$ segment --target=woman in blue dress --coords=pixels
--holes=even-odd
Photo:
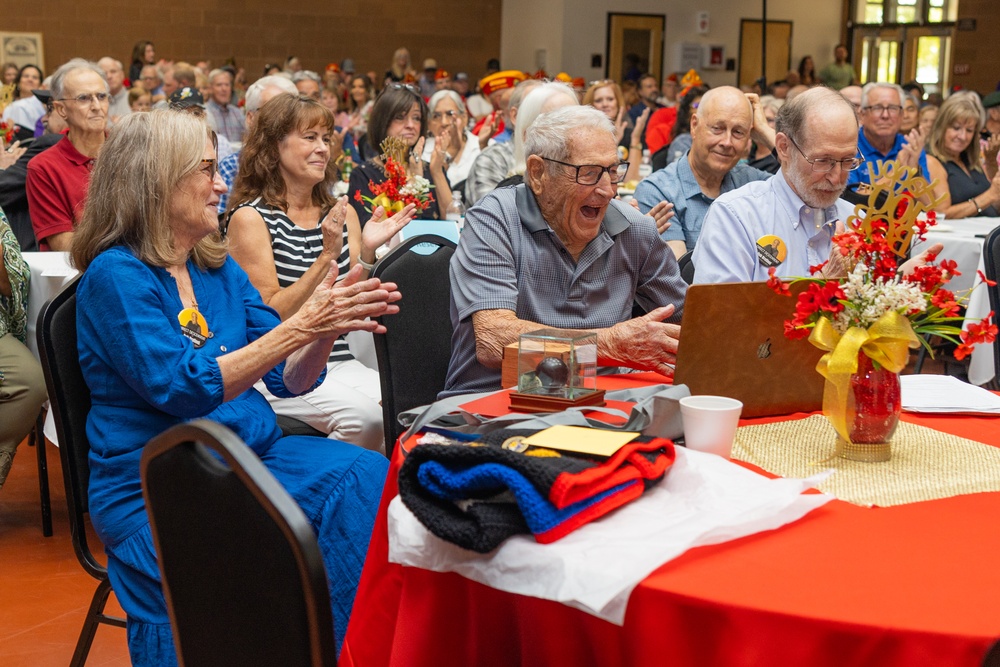
[[[400,296],[393,284],[361,279],[360,266],[336,283],[336,264],[303,306],[283,322],[263,302],[220,238],[215,206],[226,187],[218,175],[213,136],[202,120],[178,112],[156,111],[127,116],[112,132],[91,175],[87,204],[73,241],[73,262],[83,273],[78,289],[78,343],[81,365],[92,396],[87,432],[91,447],[90,515],[108,556],[108,572],[115,593],[128,616],[128,643],[133,665],[173,665],[176,657],[140,482],[139,461],[145,442],[172,425],[201,417],[223,423],[239,435],[298,502],[315,529],[327,569],[338,647],[343,638],[387,469],[385,457],[335,440],[281,436],[273,410],[253,386],[262,376],[272,393],[289,396],[308,392],[322,381],[330,349],[339,334],[355,330],[377,331],[377,325],[366,318],[396,311]]]

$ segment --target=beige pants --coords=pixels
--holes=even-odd
[[[0,486],[2,486],[8,474],[16,448],[32,428],[41,407],[46,398],[46,391],[41,367],[28,348],[13,336],[8,334],[0,337],[0,372],[4,376],[0,383]]]

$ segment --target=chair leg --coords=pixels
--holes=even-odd
[[[36,450],[42,523],[43,536],[48,537],[53,535],[51,503],[48,474],[46,444],[43,430],[44,426],[44,411],[40,411],[33,429],[29,437],[29,446],[34,446]]]
[[[112,590],[109,579],[103,579],[98,586],[93,597],[71,661],[71,667],[84,667],[99,624],[102,623],[125,628],[125,619],[105,615],[104,610],[107,600]]]

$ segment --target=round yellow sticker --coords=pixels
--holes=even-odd
[[[783,263],[787,255],[787,245],[780,237],[773,235],[765,235],[756,240],[756,248],[758,257],[760,264],[767,268],[776,267]]]
[[[195,308],[185,308],[178,315],[178,320],[181,326],[181,331],[184,336],[191,340],[195,348],[199,348],[203,346],[208,338],[211,336],[207,322],[203,315]]]

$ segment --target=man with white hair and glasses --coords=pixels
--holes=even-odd
[[[906,97],[901,87],[895,84],[874,82],[865,85],[862,89],[859,116],[861,127],[858,133],[858,150],[873,170],[879,162],[898,160],[906,166],[919,168],[924,179],[930,181],[924,146],[925,138],[916,127],[905,136],[901,134],[903,101]],[[871,182],[868,168],[863,168],[851,173],[847,182],[848,186]]]
[[[109,87],[103,71],[96,63],[74,58],[59,68],[53,76],[51,86],[53,109],[68,126],[68,134],[53,147],[36,156],[28,164],[26,186],[32,226],[41,250],[68,251],[76,223],[80,218],[93,163],[105,141],[110,97]]]
[[[775,141],[781,168],[770,180],[754,182],[722,195],[712,204],[705,218],[699,240],[692,257],[695,268],[694,283],[767,281],[769,268],[775,267],[778,277],[810,276],[809,268],[827,261],[831,255],[833,237],[853,212],[854,206],[840,197],[851,174],[862,166],[863,160],[858,154],[858,120],[850,103],[840,93],[817,86],[783,104],[777,115]]]
[[[629,166],[619,161],[613,124],[604,113],[588,106],[567,106],[539,116],[531,125],[525,140],[526,167],[523,184],[495,189],[469,210],[461,239],[451,263],[452,356],[443,396],[500,389],[503,347],[518,340],[520,334],[544,328],[594,331],[598,338],[598,364],[605,366],[625,366],[671,374],[677,346],[681,313],[686,289],[673,254],[658,236],[656,225],[632,207],[613,198]],[[644,317],[631,317],[634,302],[649,312]]]

